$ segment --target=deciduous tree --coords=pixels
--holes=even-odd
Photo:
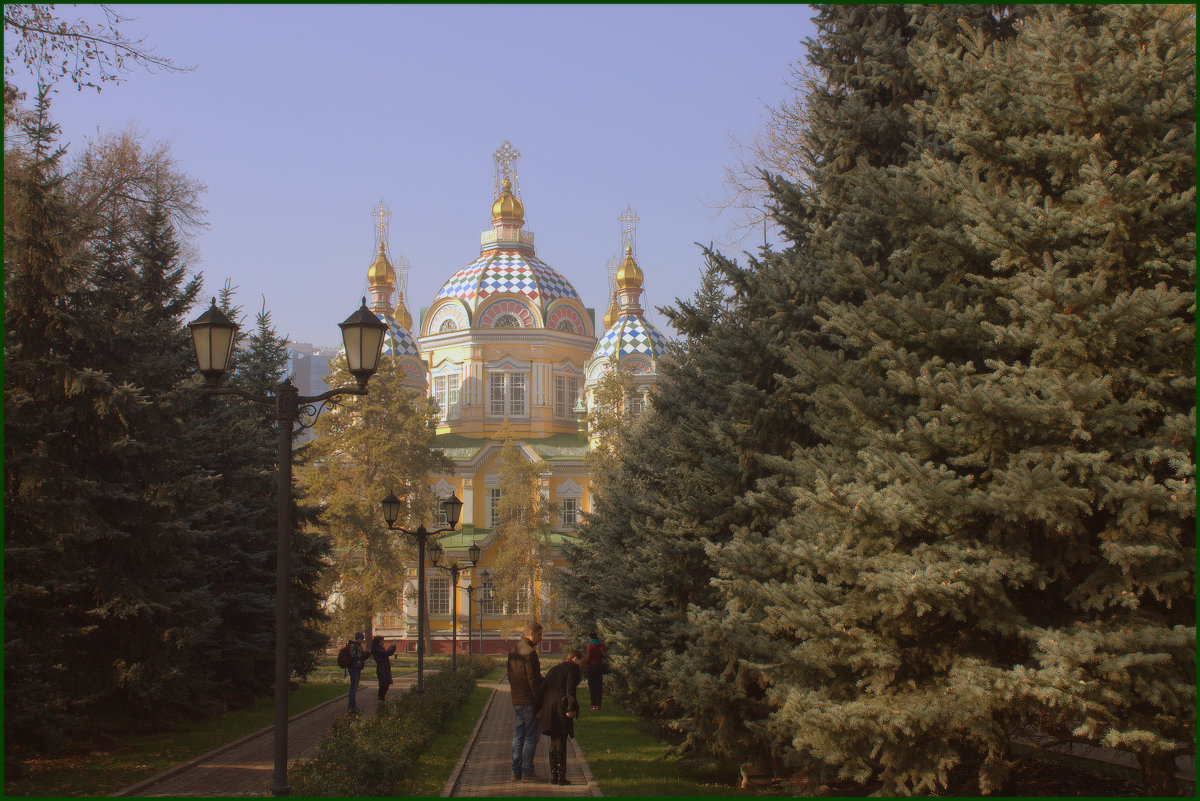
[[[396,608],[403,598],[406,563],[415,558],[415,546],[399,531],[388,531],[380,510],[380,501],[392,492],[403,501],[397,524],[411,530],[427,522],[433,500],[427,477],[453,470],[451,463],[433,445],[437,416],[435,401],[402,386],[404,375],[397,362],[385,356],[365,396],[340,399],[336,409],[324,413],[315,424],[316,439],[302,449],[304,464],[299,471],[307,499],[322,506],[320,527],[333,539],[332,586],[343,598],[334,620],[348,628],[370,630],[373,614]],[[332,364],[327,382],[334,387],[353,384],[343,357]]]

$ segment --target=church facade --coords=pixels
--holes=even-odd
[[[457,586],[452,586],[450,573],[425,564],[426,598],[434,654],[450,652],[457,599],[457,645],[460,653],[500,653],[508,651],[523,622],[536,614],[545,627],[542,651],[558,652],[567,644],[550,586],[531,580],[526,595],[509,608],[494,598],[491,574],[499,545],[494,534],[499,509],[502,431],[510,431],[524,459],[540,466],[540,492],[551,508],[549,531],[552,549],[547,571],[569,569],[562,550],[591,506],[585,423],[589,388],[617,363],[632,375],[640,399],[654,383],[668,342],[645,317],[640,302],[643,274],[634,254],[632,210],[627,209],[623,260],[612,276],[607,310],[600,324],[568,279],[537,255],[520,196],[515,165],[519,154],[506,141],[494,155],[496,170],[490,229],[482,233],[478,257],[451,273],[416,322],[407,309],[404,278],[387,257],[386,228],[381,221],[377,254],[367,276],[372,309],[389,327],[384,351],[402,364],[405,385],[435,398],[439,411],[437,446],[453,461],[454,472],[428,478],[436,498],[456,495],[464,502],[457,530],[436,537],[449,561],[462,565]],[[404,608],[376,615],[375,632],[399,643],[401,650],[415,651],[417,639],[417,564],[408,565]],[[480,562],[472,567],[467,551],[474,544],[480,548]],[[439,525],[435,509],[428,524]]]

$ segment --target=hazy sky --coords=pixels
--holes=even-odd
[[[338,6],[115,5],[130,21],[122,29],[193,72],[151,74],[137,70],[99,94],[61,83],[51,109],[71,153],[96,134],[136,126],[151,141],[166,140],[183,170],[204,183],[208,226],[196,237],[194,270],[204,274],[206,298],[230,278],[250,319],[264,296],[278,331],[297,341],[339,344],[338,324],[358,306],[373,255],[375,208],[381,200],[390,208],[390,253],[410,261],[408,307],[415,319],[453,272],[478,257],[480,232],[490,228],[494,150],[507,139],[522,153],[518,171],[527,229],[536,234],[537,255],[567,278],[600,318],[608,304],[606,262],[620,250],[620,213],[630,204],[639,217],[636,250],[646,277],[643,305],[650,309],[693,294],[703,263],[697,243],[729,243],[727,216],[718,217],[712,201],[723,195],[723,168],[737,159],[728,137],[750,138],[763,120],[763,106],[786,96],[789,66],[803,57],[803,39],[814,34],[807,5],[525,6]],[[762,235],[723,249],[732,255],[760,246]],[[59,5],[58,13],[72,18],[95,10]],[[650,318],[673,337],[660,314]]]

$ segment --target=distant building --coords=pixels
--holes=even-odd
[[[329,361],[338,355],[340,348],[331,346],[318,346],[308,343],[286,342],[287,362],[286,371],[292,378],[292,382],[300,394],[306,396],[314,396],[325,392],[330,388],[323,378],[329,373]],[[311,429],[306,429],[296,439],[293,445],[298,446],[313,439],[314,435]]]

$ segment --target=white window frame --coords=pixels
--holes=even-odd
[[[559,519],[561,527],[574,529],[578,526],[581,507],[579,498],[569,497],[571,498],[560,498],[559,503]]]
[[[502,496],[502,491],[499,487],[488,488],[488,515],[489,527],[494,529],[498,525],[499,519],[499,503]]]
[[[428,579],[428,614],[450,615],[450,578],[442,576],[433,576]]]
[[[488,375],[488,416],[495,418],[515,417],[520,418],[528,417],[528,379],[526,373],[511,371],[490,371]]]
[[[580,396],[580,380],[578,376],[563,374],[555,374],[555,416],[559,419],[569,420],[574,419],[574,407]]]
[[[437,403],[441,420],[455,419],[459,418],[459,412],[461,396],[461,373],[449,373],[441,375],[435,375],[433,383],[434,391],[434,398]]]
[[[522,580],[514,607],[514,615],[519,616],[528,616],[532,607],[532,585],[530,579],[527,578]]]
[[[626,409],[627,413],[630,417],[635,418],[641,414],[645,407],[647,400],[647,392],[645,388],[641,387],[635,387],[626,401]]]
[[[480,588],[480,606],[482,614],[489,615],[494,615],[503,614],[503,605],[497,603],[495,596],[495,586],[493,578],[490,575],[483,579]]]
[[[431,502],[430,517],[431,525],[436,526],[443,524],[448,524],[445,507],[443,506],[444,498],[439,497],[435,494],[432,498]]]

